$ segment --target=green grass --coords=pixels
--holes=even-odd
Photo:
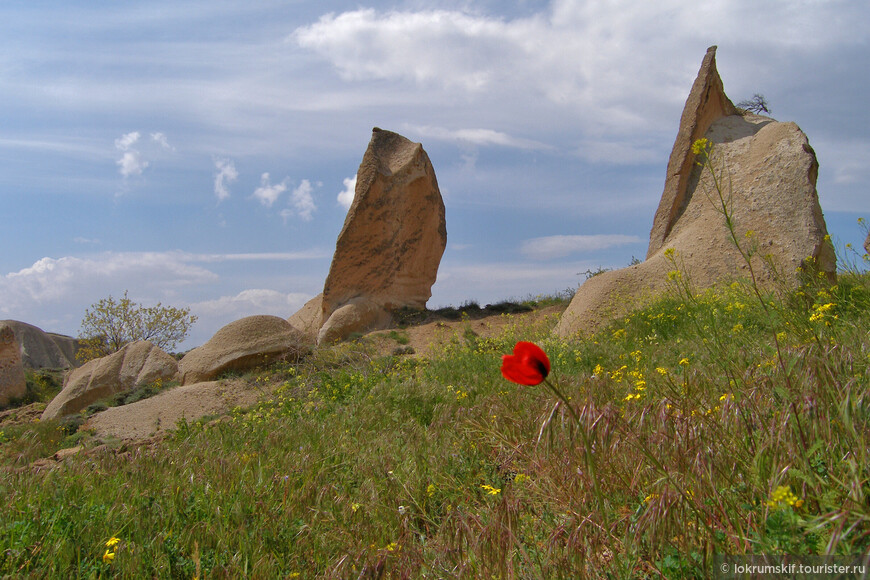
[[[412,577],[417,578],[706,577],[714,554],[855,554],[870,550],[870,397],[868,393],[870,276],[844,273],[835,289],[811,278],[800,290],[757,298],[750,284],[737,283],[701,293],[686,293],[684,286],[590,338],[556,339],[548,332],[553,320],[534,329],[512,324],[498,337],[463,336],[449,342],[428,359],[374,356],[362,342],[320,350],[299,365],[279,364],[245,376],[246,380],[275,387],[274,394],[251,409],[235,409],[228,419],[178,424],[174,436],[157,447],[78,455],[52,470],[21,469],[36,457],[52,455],[69,436],[57,422],[16,427],[0,437],[1,472],[0,573],[17,577],[140,578]],[[570,399],[581,420],[576,425],[544,388],[510,384],[499,375],[500,359],[519,339],[534,340],[548,352],[553,366],[551,378]],[[112,562],[103,562],[108,539],[121,538]]]

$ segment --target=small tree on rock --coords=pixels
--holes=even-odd
[[[124,297],[117,301],[112,296],[102,299],[87,309],[81,324],[80,339],[83,345],[75,357],[82,363],[117,352],[127,344],[137,341],[147,340],[159,348],[168,351],[185,338],[198,317],[190,314],[190,308],[180,309],[159,304],[152,307],[146,307],[130,300],[125,290]]]
[[[743,100],[736,105],[738,108],[756,114],[770,114],[771,112],[769,105],[764,95],[756,93],[751,99]]]

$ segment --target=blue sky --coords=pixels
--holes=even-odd
[[[448,243],[429,307],[524,297],[578,286],[586,269],[626,266],[633,256],[644,258],[682,108],[707,46],[718,44],[718,65],[727,93],[735,102],[763,92],[777,120],[794,121],[806,132],[820,160],[818,191],[830,232],[842,244],[864,241],[856,218],[870,215],[870,115],[867,108],[870,6],[858,0],[713,0],[697,3],[635,0],[385,1],[21,1],[0,4],[0,319],[19,319],[50,331],[76,335],[86,307],[109,294],[189,308],[200,317],[183,349],[201,344],[224,324],[250,314],[290,315],[322,289],[355,174],[375,125],[422,143],[433,163],[447,210]]]

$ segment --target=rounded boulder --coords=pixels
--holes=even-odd
[[[229,371],[243,371],[278,360],[299,360],[311,351],[304,334],[283,318],[267,315],[257,315],[244,318],[224,326],[205,344],[189,352],[179,363],[182,385],[213,380],[223,373]]]

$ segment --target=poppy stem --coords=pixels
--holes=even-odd
[[[583,438],[585,459],[586,465],[589,470],[590,480],[592,484],[593,492],[600,505],[604,507],[604,499],[599,488],[597,481],[595,462],[589,435],[586,431],[585,426],[580,424],[580,419],[575,410],[566,397],[561,393],[559,389],[546,378],[544,378],[544,382],[557,397],[561,401],[565,404],[576,424]]]
[[[543,381],[557,397],[559,399],[565,404],[576,423],[580,423],[579,417],[567,398],[562,394],[558,388],[554,385],[545,377]]]

